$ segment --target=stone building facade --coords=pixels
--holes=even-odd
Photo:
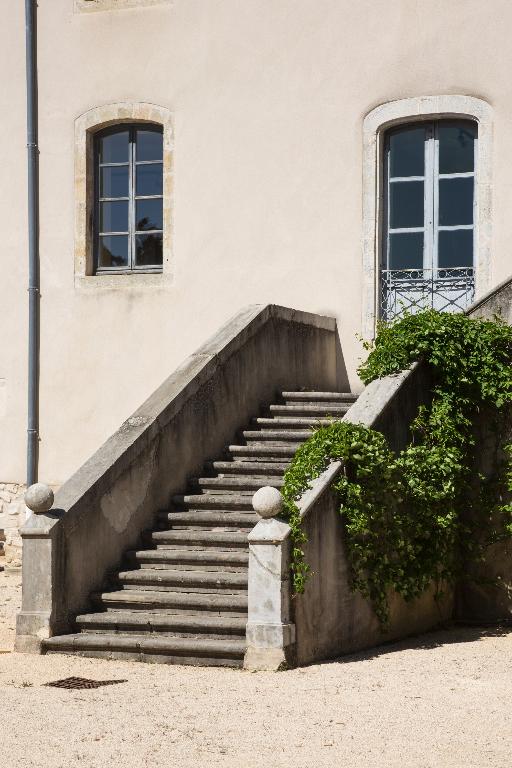
[[[363,353],[358,336],[371,337],[389,294],[389,277],[383,254],[394,237],[413,251],[422,237],[422,264],[397,260],[410,284],[407,293],[434,283],[433,251],[445,240],[448,268],[464,268],[462,294],[477,297],[510,274],[509,215],[512,199],[508,172],[512,164],[512,112],[509,32],[512,10],[507,0],[434,0],[428,4],[407,0],[121,0],[42,0],[38,5],[39,169],[41,298],[39,478],[56,487],[72,474],[190,352],[244,305],[271,302],[337,317],[347,386],[358,391],[357,364]],[[2,89],[0,132],[0,204],[9,213],[0,265],[3,306],[0,345],[0,527],[12,532],[25,477],[27,358],[27,247],[24,10],[20,2],[8,4],[0,30]],[[99,217],[98,179],[109,162],[101,164],[99,138],[125,126],[137,154],[138,128],[156,128],[162,135],[162,155],[140,162],[161,163],[162,176],[151,205],[162,212],[151,235],[162,255],[146,269],[98,268]],[[393,176],[386,164],[396,135],[404,143],[423,130],[425,166]],[[459,148],[443,168],[438,158],[447,121],[458,128]],[[136,181],[128,194],[103,195],[111,210],[138,209]],[[430,219],[426,211],[451,185],[454,205]],[[450,242],[472,242],[473,254],[459,265]],[[387,217],[392,201],[399,207],[400,183],[410,184],[395,225]],[[147,236],[129,221],[134,249]],[[14,537],[7,533],[6,552],[15,562]],[[424,200],[419,222],[411,200]],[[136,153],[124,166],[138,173]],[[474,164],[468,166],[468,141],[474,149]],[[454,286],[448,290],[448,304],[454,300]]]
[[[25,520],[26,512],[23,497],[26,486],[20,483],[0,483],[0,543],[2,558],[0,562],[6,571],[18,569],[21,565],[22,544],[19,529]]]

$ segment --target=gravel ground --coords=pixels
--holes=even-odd
[[[66,768],[84,765],[88,768],[157,768],[221,766],[225,768],[320,768],[340,765],[350,768],[484,768],[508,768],[512,739],[510,696],[512,685],[512,631],[462,629],[438,632],[330,663],[277,674],[93,660],[56,655],[43,657],[0,653],[0,735],[4,768]],[[0,575],[0,650],[12,647],[14,614],[19,603],[19,578]],[[122,679],[128,682],[95,690],[71,691],[43,687],[46,682],[74,675],[100,680]]]

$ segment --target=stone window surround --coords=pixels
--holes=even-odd
[[[92,288],[125,288],[131,286],[155,286],[168,285],[172,280],[172,206],[173,184],[173,137],[172,114],[167,108],[143,102],[131,102],[106,105],[90,109],[75,120],[75,287]],[[124,123],[153,123],[163,127],[163,194],[164,198],[163,213],[163,264],[161,273],[94,274],[94,137],[96,133],[110,126]]]
[[[75,13],[87,13],[101,11],[118,10],[136,8],[146,6],[150,6],[167,5],[171,4],[174,0],[74,0],[74,9]]]
[[[465,95],[439,95],[407,98],[385,103],[371,110],[364,119],[363,126],[363,277],[362,334],[365,339],[374,339],[378,314],[377,309],[380,256],[382,231],[381,222],[383,199],[383,144],[385,131],[395,125],[425,120],[437,120],[445,118],[467,118],[478,123],[478,140],[476,174],[476,201],[477,213],[475,221],[476,248],[475,278],[476,282],[475,299],[489,289],[491,278],[492,199],[492,147],[493,113],[492,107],[482,99]]]

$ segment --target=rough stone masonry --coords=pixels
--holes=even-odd
[[[20,568],[21,564],[22,543],[19,531],[25,520],[25,506],[23,497],[26,489],[25,485],[16,483],[0,483],[0,545],[3,549],[3,565],[6,572]]]

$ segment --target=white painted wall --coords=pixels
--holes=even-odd
[[[512,205],[510,175],[512,147],[512,49],[509,43],[512,8],[506,0],[431,0],[242,0],[176,0],[171,4],[93,13],[73,13],[73,0],[41,0],[39,4],[39,92],[40,104],[42,320],[41,349],[41,479],[60,484],[206,336],[244,304],[272,302],[337,316],[346,363],[353,387],[358,386],[355,368],[362,351],[355,334],[361,332],[362,280],[362,156],[364,116],[379,103],[423,94],[470,94],[488,101],[494,109],[494,208],[491,284],[504,278],[510,270],[508,212]],[[125,101],[151,102],[173,110],[175,127],[174,276],[171,286],[92,290],[74,286],[74,120],[96,105]],[[5,378],[6,408],[0,415],[0,480],[23,479],[25,458],[26,358],[25,116],[23,4],[11,2],[0,29],[0,62],[2,74],[0,136],[0,202],[4,220],[0,279],[4,301],[0,331],[0,379]]]

